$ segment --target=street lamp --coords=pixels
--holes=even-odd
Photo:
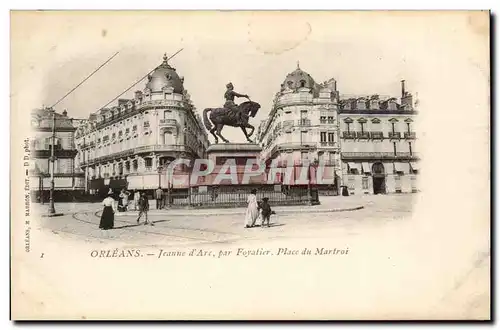
[[[53,112],[52,129],[51,154],[50,158],[51,164],[51,171],[50,190],[49,209],[49,213],[50,215],[54,215],[56,213],[54,205],[54,182],[55,160],[55,128],[56,122],[55,115],[55,111]]]
[[[158,182],[158,186],[161,190],[161,175],[163,168],[163,167],[161,164],[160,166],[158,166],[157,170],[158,174],[158,178],[159,184]]]
[[[47,216],[50,217],[62,215],[61,213],[56,213],[54,203],[54,190],[55,186],[54,182],[55,162],[56,159],[55,154],[55,137],[56,139],[55,128],[56,120],[55,115],[55,111],[53,111],[52,116],[52,121],[51,154],[49,161],[50,159],[51,165],[50,178],[51,176],[50,184],[50,192],[49,207]]]

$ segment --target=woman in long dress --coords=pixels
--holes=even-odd
[[[252,189],[251,193],[248,197],[247,200],[248,206],[246,211],[245,220],[245,227],[248,228],[253,227],[257,219],[259,214],[256,193],[256,189]]]
[[[103,230],[113,229],[114,225],[115,201],[112,197],[113,193],[111,190],[108,192],[108,196],[104,199],[102,203],[104,207],[101,217],[99,228]]]

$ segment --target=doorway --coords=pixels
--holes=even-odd
[[[385,173],[383,164],[379,162],[373,164],[372,168],[373,188],[373,193],[376,194],[385,194],[386,190]]]

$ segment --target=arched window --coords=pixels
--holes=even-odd
[[[171,145],[175,144],[174,141],[174,137],[172,132],[168,130],[167,130],[163,132],[163,136],[164,140],[163,143],[166,145]]]
[[[378,162],[379,163],[374,163],[372,167],[372,173],[375,174],[384,174],[385,172],[385,171],[384,167],[382,163]]]

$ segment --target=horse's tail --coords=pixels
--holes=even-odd
[[[206,129],[210,131],[212,129],[212,125],[207,115],[207,111],[208,112],[212,110],[211,108],[205,108],[203,112],[203,122]]]

